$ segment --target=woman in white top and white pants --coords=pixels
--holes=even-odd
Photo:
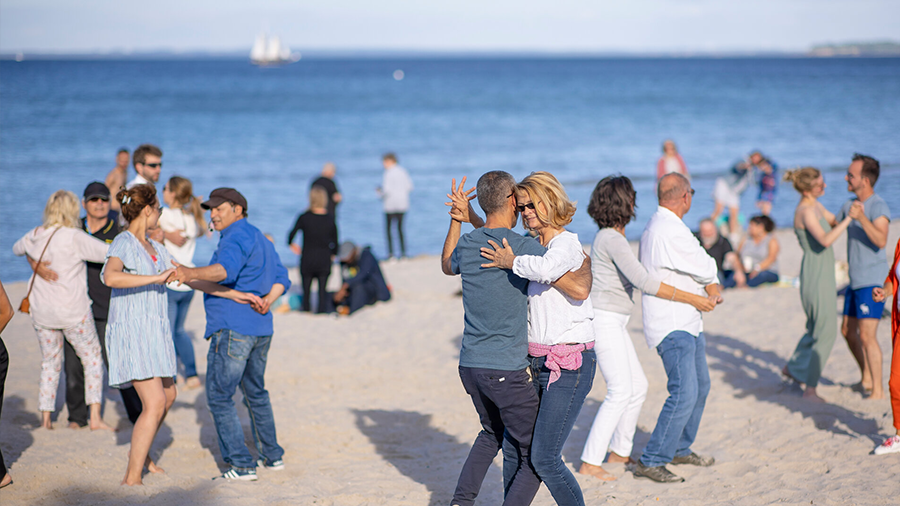
[[[163,232],[163,242],[167,250],[178,263],[187,267],[194,267],[193,258],[196,246],[196,239],[203,234],[204,216],[200,205],[201,199],[192,195],[192,184],[188,179],[174,175],[165,185],[163,191],[163,200],[168,207],[164,208],[158,221],[158,225]],[[189,389],[198,388],[201,384],[197,373],[195,355],[192,342],[184,327],[185,321],[194,293],[193,289],[187,285],[172,282],[167,285],[167,291],[169,304],[168,311],[176,355],[184,367],[185,386]]]
[[[607,394],[595,418],[583,450],[580,473],[594,476],[606,482],[617,479],[600,466],[609,450],[608,462],[629,463],[637,420],[648,389],[648,384],[629,334],[626,328],[634,305],[633,294],[635,288],[648,295],[690,304],[702,311],[710,311],[715,306],[706,298],[673,288],[650,275],[635,256],[624,235],[625,226],[635,217],[635,192],[630,180],[623,176],[607,176],[595,186],[588,208],[588,213],[600,228],[594,239],[591,250],[593,282],[591,293],[594,315],[594,330],[597,340],[595,349],[600,370],[607,384]]]
[[[56,281],[48,281],[33,273],[32,279],[33,287],[29,297],[31,315],[42,353],[42,362],[38,408],[42,413],[42,427],[52,429],[51,414],[54,410],[63,357],[63,338],[72,345],[83,366],[85,381],[85,399],[90,409],[90,429],[114,430],[102,421],[100,412],[103,383],[103,363],[99,339],[97,335],[87,290],[85,261],[103,263],[109,245],[84,232],[79,225],[79,201],[71,191],[59,190],[50,197],[44,211],[43,225],[31,230],[14,244],[13,251],[17,256],[27,255],[33,259],[49,263],[58,276]]]
[[[562,461],[561,451],[592,385],[595,372],[594,331],[592,326],[593,310],[590,300],[575,300],[551,285],[567,272],[579,270],[586,257],[576,234],[566,231],[563,227],[571,222],[575,207],[556,178],[547,172],[535,172],[524,179],[516,188],[517,203],[526,227],[538,233],[540,242],[549,249],[544,256],[516,256],[507,245],[495,251],[483,247],[482,255],[492,261],[484,267],[511,268],[515,275],[531,280],[528,286],[529,324],[529,359],[536,388],[541,401],[531,447],[531,461],[537,474],[547,486],[557,504],[565,506],[586,504],[578,482]],[[511,449],[504,447],[504,455]],[[507,471],[504,465],[505,480]]]

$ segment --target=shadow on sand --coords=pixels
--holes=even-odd
[[[6,467],[10,468],[19,458],[34,442],[34,437],[31,432],[41,427],[41,421],[39,415],[35,412],[25,409],[25,400],[21,397],[14,395],[3,399],[2,420],[0,427],[0,446]]]
[[[759,350],[737,339],[728,336],[706,333],[707,356],[717,360],[710,362],[710,369],[721,371],[724,379],[737,390],[735,397],[744,398],[751,396],[761,401],[779,404],[793,412],[800,413],[803,417],[812,419],[818,429],[855,438],[862,437],[868,438],[874,445],[882,442],[883,437],[879,436],[879,427],[877,422],[861,413],[854,412],[833,404],[817,404],[801,399],[799,390],[783,382],[780,370],[787,360],[773,352]]]
[[[431,425],[431,415],[405,411],[367,410],[353,410],[358,428],[375,446],[378,453],[401,473],[426,487],[431,495],[428,504],[433,505],[447,504],[452,496],[458,474],[467,455],[471,445],[458,442],[456,438]],[[499,470],[492,466],[484,483],[495,483],[499,487],[502,481]]]

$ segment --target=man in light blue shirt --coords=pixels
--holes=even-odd
[[[208,267],[189,268],[179,265],[170,280],[184,282],[195,280],[211,281],[240,292],[244,298],[237,300],[208,295],[204,297],[207,321],[205,336],[210,342],[207,363],[207,402],[215,423],[222,457],[230,467],[221,477],[228,480],[256,481],[256,466],[277,470],[284,470],[283,449],[277,443],[273,412],[264,380],[265,368],[273,331],[272,316],[268,308],[290,285],[287,271],[282,264],[271,242],[255,227],[247,222],[247,201],[239,192],[229,187],[213,190],[202,208],[210,210],[213,227],[221,233],[221,239]],[[259,454],[258,460],[254,461],[244,441],[244,434],[233,399],[238,386],[242,391],[253,425],[252,431]]]
[[[875,302],[872,295],[873,289],[881,287],[889,269],[885,251],[890,220],[890,211],[886,203],[874,190],[880,171],[880,164],[875,158],[855,153],[844,180],[848,181],[848,190],[856,195],[845,203],[835,218],[837,224],[849,215],[853,220],[847,231],[848,237],[847,241],[850,285],[845,296],[842,327],[842,332],[861,370],[861,386],[869,395],[868,399],[884,399],[882,382],[882,352],[876,337],[877,329],[884,307],[884,302]]]

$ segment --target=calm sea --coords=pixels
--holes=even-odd
[[[692,227],[712,209],[711,191],[714,177],[752,149],[760,149],[782,167],[813,165],[827,170],[826,206],[835,210],[848,195],[841,176],[855,150],[882,160],[883,172],[877,188],[900,216],[900,59],[437,59],[303,60],[282,68],[257,68],[244,61],[0,61],[0,278],[7,281],[27,279],[27,263],[11,254],[12,243],[41,221],[43,207],[50,193],[63,187],[79,195],[89,181],[104,178],[119,148],[154,142],[164,150],[163,181],[175,174],[190,178],[201,196],[218,186],[236,187],[248,198],[251,223],[274,235],[284,264],[298,263],[284,243],[295,218],[306,207],[308,185],[326,160],[335,161],[344,202],[338,207],[340,238],[372,245],[379,256],[386,253],[383,218],[375,187],[381,183],[380,154],[394,150],[416,183],[407,220],[409,254],[439,253],[448,224],[443,203],[451,177],[468,176],[471,184],[486,170],[503,169],[520,178],[537,169],[555,173],[581,205],[571,228],[589,243],[596,229],[584,210],[594,183],[607,174],[620,173],[633,177],[638,188],[638,220],[627,229],[634,238],[655,208],[653,177],[662,140],[673,137],[693,174],[698,196],[686,222]],[[782,185],[773,211],[777,224],[788,227],[797,196],[789,186]],[[216,247],[215,240],[201,240],[195,260],[203,265]],[[756,191],[745,193],[743,207],[751,213]],[[392,75],[400,68],[406,77],[398,82]]]

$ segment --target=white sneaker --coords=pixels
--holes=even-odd
[[[269,462],[262,458],[257,459],[257,466],[260,467],[275,471],[279,471],[284,470],[285,466],[283,460],[281,459]]]
[[[894,435],[885,441],[874,450],[874,454],[878,455],[882,455],[892,453],[900,453],[900,435]]]

